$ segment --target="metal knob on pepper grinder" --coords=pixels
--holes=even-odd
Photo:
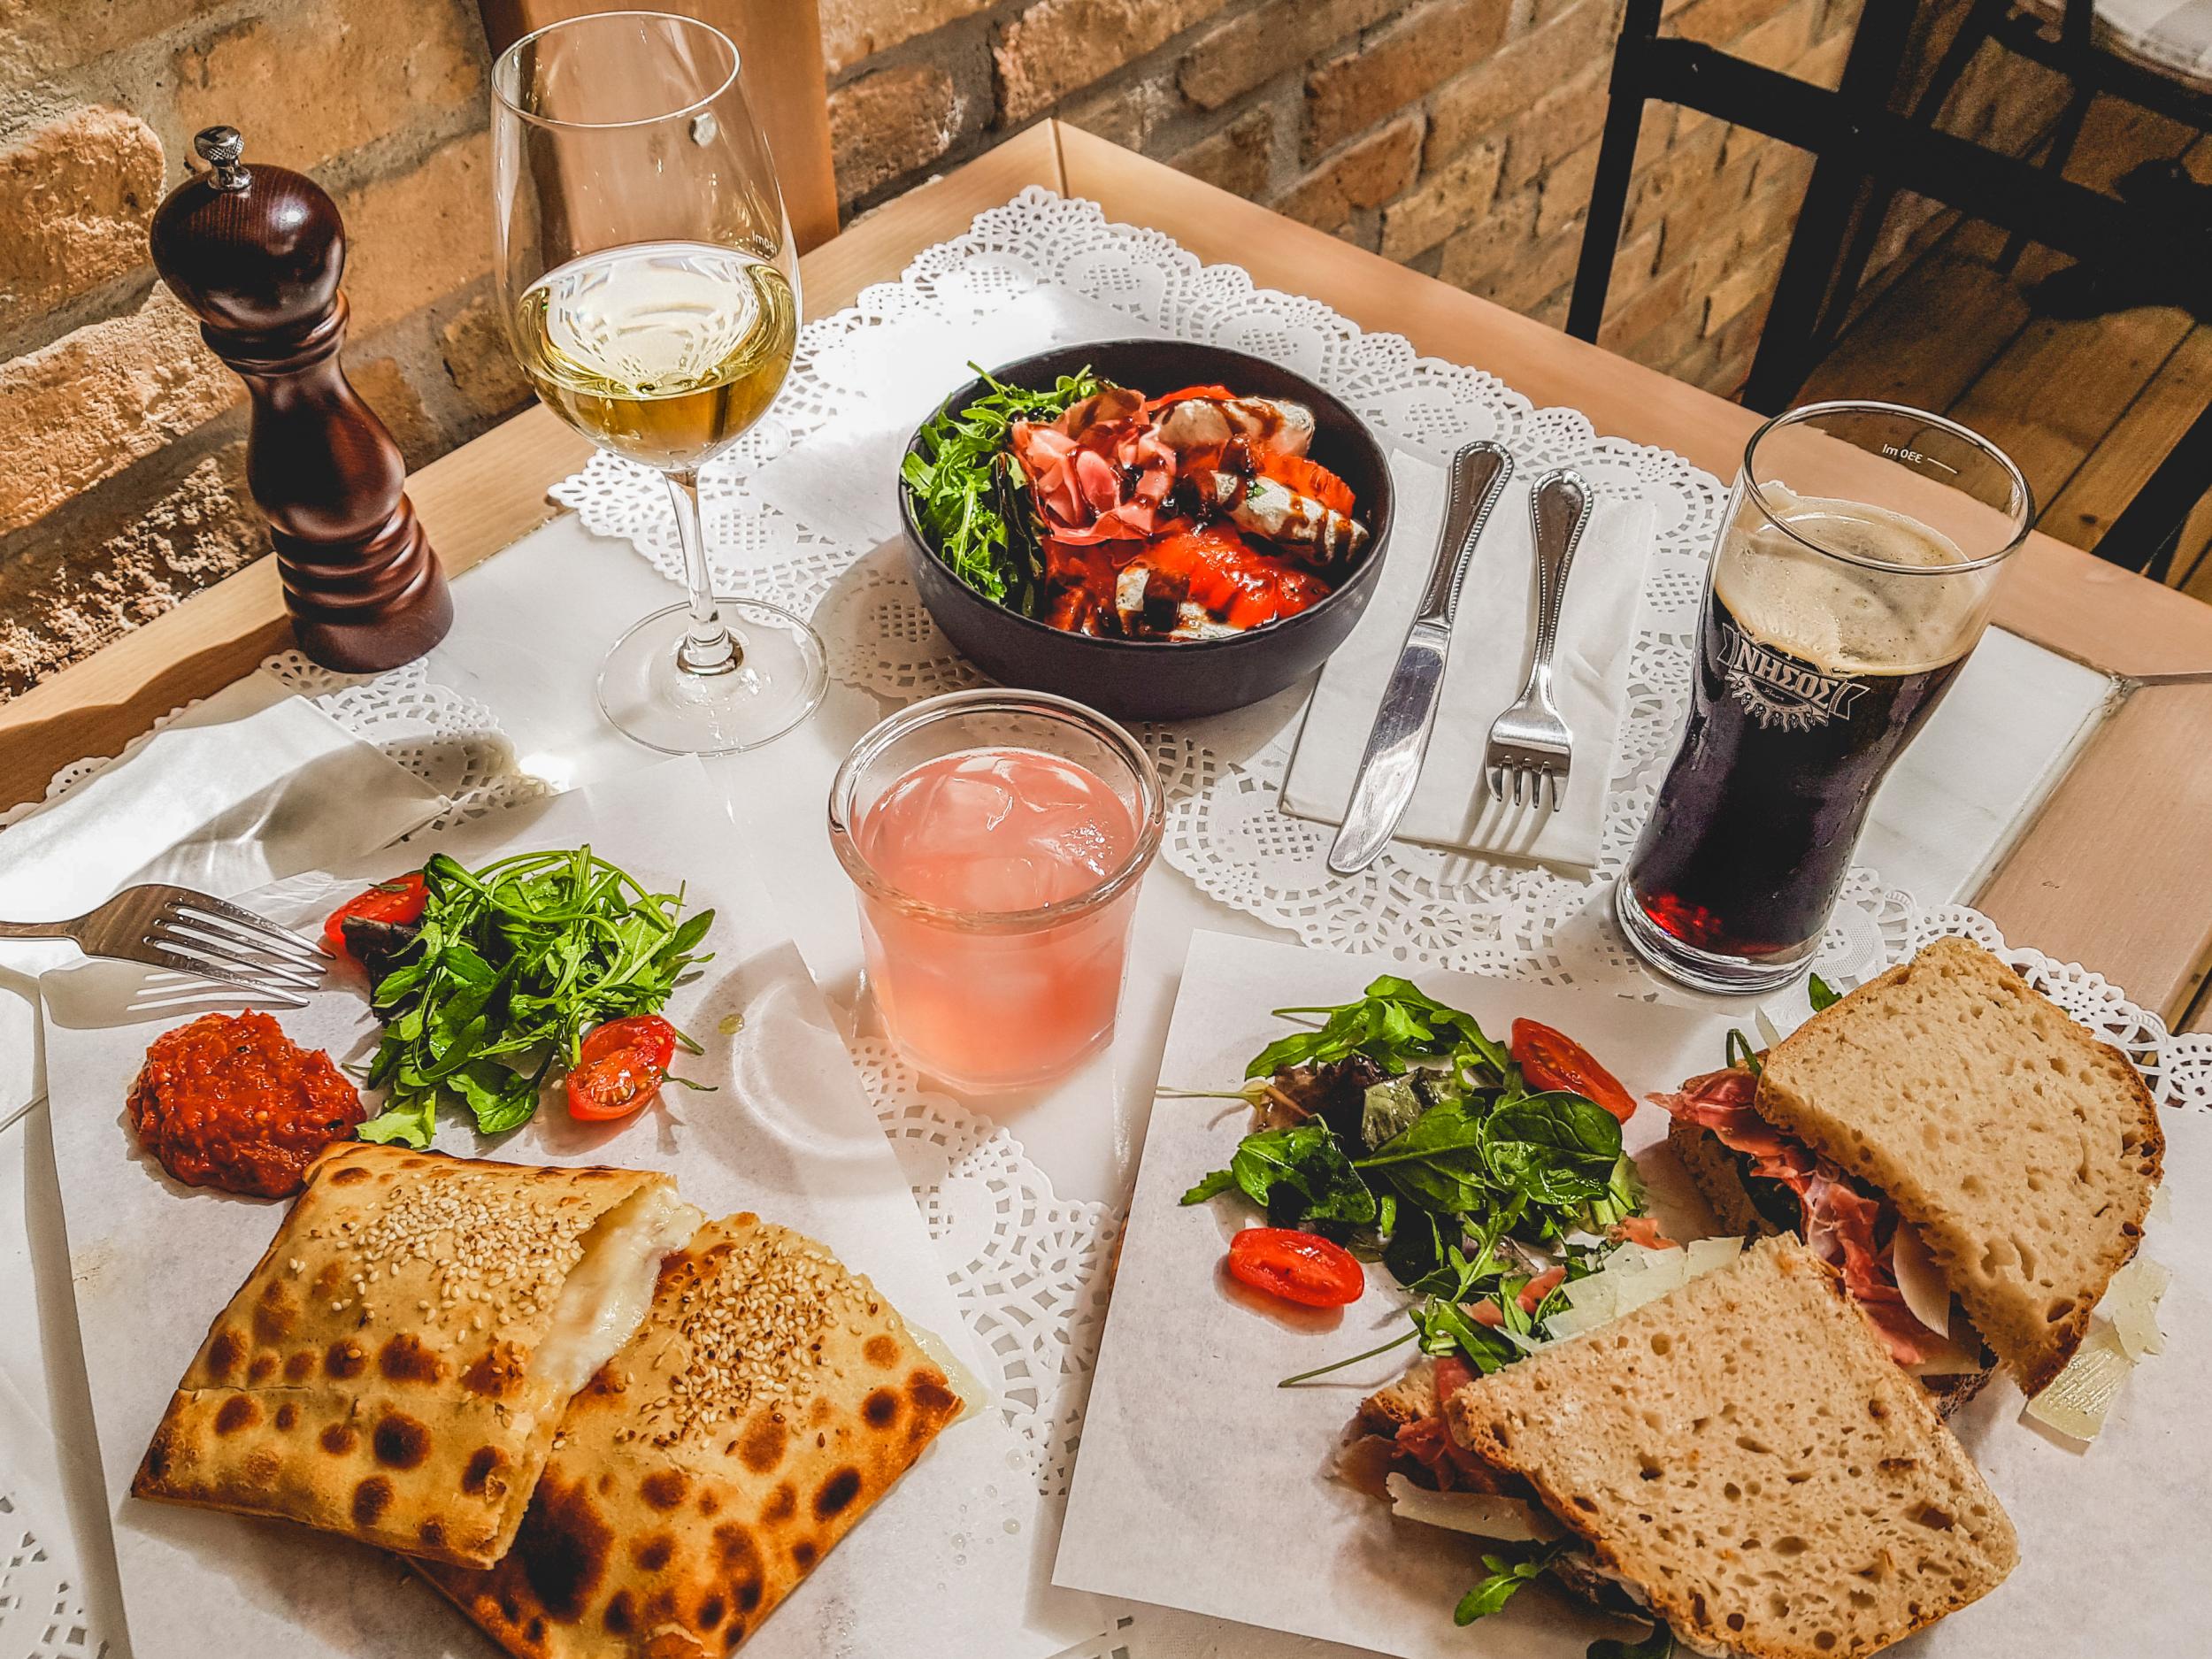
[[[214,126],[196,134],[195,148],[211,170],[183,182],[161,203],[151,225],[151,257],[164,280],[201,320],[204,341],[245,383],[251,397],[248,488],[270,524],[287,606],[302,650],[320,665],[352,672],[386,670],[421,656],[446,634],[453,607],[442,571],[404,493],[405,464],[385,426],[349,385],[338,361],[349,313],[340,286],[345,248],[342,221],[329,195],[305,175],[266,164],[242,165],[242,142],[235,128]]]

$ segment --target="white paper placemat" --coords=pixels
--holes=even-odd
[[[1219,1269],[1230,1234],[1250,1219],[1226,1199],[1183,1209],[1180,1194],[1226,1162],[1249,1117],[1237,1102],[1160,1099],[1147,1137],[1056,1572],[1058,1582],[1417,1659],[1580,1659],[1594,1637],[1633,1632],[1544,1586],[1466,1630],[1452,1624],[1455,1602],[1481,1575],[1482,1541],[1405,1522],[1329,1476],[1330,1459],[1363,1394],[1402,1370],[1409,1348],[1340,1374],[1325,1386],[1279,1390],[1278,1379],[1376,1345],[1405,1327],[1386,1272],[1371,1269],[1369,1296],[1340,1315],[1260,1311],[1224,1290]],[[2205,1620],[2200,1555],[2165,1527],[2193,1527],[2212,1505],[2212,1455],[2203,1431],[2212,1365],[2212,1165],[2202,1133],[2170,1134],[2167,1169],[2174,1215],[2145,1248],[2176,1273],[2161,1316],[2167,1351],[2138,1368],[2099,1442],[2085,1455],[2063,1449],[2019,1421],[2020,1395],[1999,1379],[1955,1425],[2016,1525],[2023,1559],[2009,1580],[1987,1598],[1892,1651],[1904,1656],[2184,1655],[2201,1652]],[[1233,1089],[1251,1056],[1288,1028],[1270,1009],[1353,1000],[1385,964],[1203,932],[1194,936],[1162,1064],[1164,1087]],[[1417,984],[1502,1035],[1517,1014],[1546,1021],[1582,1041],[1639,1096],[1718,1064],[1731,1016],[1501,979],[1417,969]],[[1627,1131],[1669,1233],[1701,1208],[1663,1149],[1663,1115],[1646,1106]]]
[[[273,1655],[378,1659],[484,1653],[482,1638],[396,1559],[307,1529],[141,1502],[126,1495],[141,1453],[187,1363],[279,1224],[280,1205],[176,1187],[136,1150],[121,1119],[122,1099],[152,1037],[186,1015],[120,1016],[138,979],[124,964],[101,964],[45,976],[53,1118],[80,1322],[133,1643],[139,1659]],[[973,1352],[933,1244],[827,1012],[731,823],[695,762],[680,761],[484,820],[434,842],[472,864],[509,851],[586,844],[663,891],[687,883],[687,904],[715,909],[714,961],[671,1000],[669,1015],[708,1048],[684,1068],[718,1092],[670,1090],[644,1117],[601,1128],[577,1125],[552,1101],[520,1132],[487,1143],[452,1122],[441,1124],[442,1149],[527,1162],[623,1164],[673,1171],[685,1198],[715,1217],[749,1208],[818,1239],[879,1286],[910,1320]],[[993,1659],[1040,1659],[1102,1628],[1091,1600],[1048,1586],[1051,1524],[1024,1476],[1020,1447],[996,1409],[950,1429],[747,1645],[749,1655],[875,1655],[898,1650]],[[347,1063],[365,1058],[375,1037],[358,990],[337,989],[281,1021],[293,1038]],[[335,879],[302,878],[278,889],[306,920],[389,870],[372,862]]]

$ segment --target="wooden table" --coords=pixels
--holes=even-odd
[[[1998,599],[1999,626],[2117,678],[2124,696],[1974,900],[2014,938],[2099,968],[2141,1002],[2176,1018],[2187,1008],[2212,954],[2212,608],[2037,534],[2014,560]],[[1317,296],[1367,326],[1405,334],[1421,351],[1487,369],[1540,405],[1573,405],[1603,433],[1671,449],[1724,479],[1732,475],[1758,415],[1066,127],[1048,120],[867,217],[802,260],[808,316],[842,309],[869,283],[895,278],[917,251],[963,231],[974,215],[1033,183],[1099,202],[1110,216],[1156,227],[1205,258],[1241,264],[1258,283]],[[113,754],[165,711],[242,675],[288,641],[273,566],[261,561],[0,708],[0,803],[35,798],[57,769],[86,755]],[[448,567],[457,573],[554,515],[544,490],[588,458],[585,441],[536,406],[423,470],[410,483],[414,503]]]

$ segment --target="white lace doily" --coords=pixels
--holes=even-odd
[[[1656,504],[1658,534],[1632,660],[1631,698],[1599,871],[1580,878],[1397,847],[1358,879],[1336,879],[1322,863],[1327,833],[1276,810],[1296,699],[1146,735],[1170,785],[1167,858],[1209,895],[1323,945],[1424,964],[1578,983],[1622,981],[1633,971],[1609,917],[1608,887],[1650,802],[1664,742],[1679,718],[1703,561],[1724,496],[1718,481],[1665,451],[1598,438],[1574,411],[1539,410],[1487,373],[1417,357],[1402,337],[1365,333],[1316,301],[1256,289],[1242,271],[1201,265],[1159,234],[1107,223],[1097,207],[1032,189],[917,260],[902,282],[869,288],[852,309],[809,326],[775,414],[703,483],[718,584],[815,612],[840,678],[895,702],[930,695],[972,680],[929,619],[897,562],[794,520],[748,488],[748,472],[857,415],[870,381],[866,363],[906,326],[973,319],[1039,284],[1058,283],[1177,334],[1279,357],[1329,386],[1396,445],[1439,458],[1470,436],[1490,435],[1514,446],[1524,465],[1576,465],[1600,491],[1641,494]],[[1029,1473],[1047,1499],[1065,1494],[1103,1312],[1115,1220],[1104,1205],[1064,1202],[1010,1133],[921,1084],[880,1041],[856,1040],[853,1056],[941,1249],[970,1325],[997,1363],[1001,1407],[1028,1443]],[[1865,870],[1855,872],[1821,958],[1824,973],[1853,983],[1945,933],[1987,944],[2093,1033],[2134,1057],[2176,1123],[2212,1113],[2212,1038],[2175,1035],[2100,975],[2006,942],[1988,918],[1961,906],[1925,909]],[[265,666],[455,801],[451,817],[472,817],[544,787],[518,772],[494,710],[431,681],[420,664],[368,679],[333,675],[288,652]],[[0,1455],[0,1659],[82,1659],[104,1647],[83,1613],[81,1573],[62,1554],[58,1500],[28,1486]],[[668,574],[680,565],[659,479],[602,455],[552,492],[597,533],[624,537]],[[1283,1646],[1264,1633],[1155,1609],[1124,1609],[1106,1634],[1069,1659],[1256,1659]],[[87,760],[58,773],[50,799],[108,763]]]

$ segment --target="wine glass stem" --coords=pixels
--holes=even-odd
[[[744,660],[741,641],[722,620],[716,604],[705,548],[695,470],[667,473],[682,549],[690,617],[687,637],[677,651],[680,670],[698,676],[718,676],[736,671]]]

